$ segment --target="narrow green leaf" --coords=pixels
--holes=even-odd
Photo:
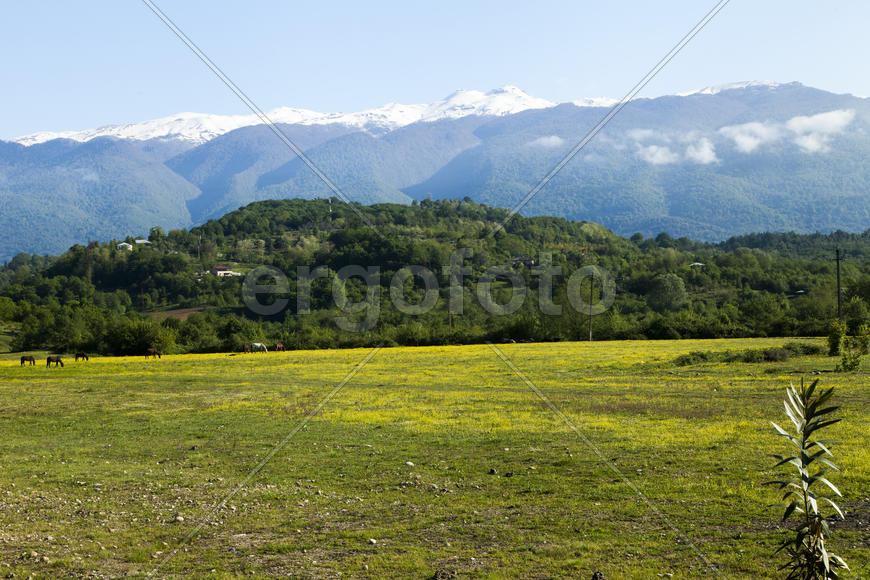
[[[826,458],[825,459],[824,457],[819,459],[820,462],[828,466],[832,469],[836,471],[840,471],[839,467],[835,464]]]
[[[804,407],[796,396],[796,394],[787,390],[787,397],[784,402],[788,405],[788,403],[791,403],[797,415],[804,416]]]
[[[788,506],[786,509],[782,518],[782,521],[786,521],[789,517],[795,510],[798,506],[798,505],[797,501],[792,501]]]
[[[834,554],[831,554],[831,556],[834,560],[838,562],[839,565],[847,570],[851,570],[850,569],[847,564],[843,559],[838,556]]]
[[[825,484],[833,491],[837,494],[837,495],[842,497],[842,494],[840,492],[830,481],[823,477],[818,478],[818,480]]]
[[[845,518],[842,512],[835,502],[834,503],[831,499],[824,497],[823,496],[822,500],[827,502],[828,503],[833,507],[840,517],[840,518],[844,520]]]
[[[794,412],[789,406],[788,402],[784,400],[785,413],[795,426],[798,431],[801,431],[802,427],[802,421],[798,419],[796,414]]]

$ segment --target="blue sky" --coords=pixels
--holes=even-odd
[[[622,97],[715,3],[711,1],[539,2],[444,0],[436,3],[384,2],[240,2],[155,0],[158,5],[264,110],[283,105],[325,111],[354,111],[394,102],[415,103],[437,101],[457,88],[488,90],[508,83],[555,102],[590,96]],[[0,140],[42,130],[69,130],[150,119],[184,111],[228,114],[249,112],[140,1],[76,1],[4,2],[0,31],[4,86],[1,96]],[[733,0],[641,94],[652,96],[740,80],[798,81],[835,92],[869,95],[867,24],[870,20],[870,3],[856,0],[833,3],[775,0]]]

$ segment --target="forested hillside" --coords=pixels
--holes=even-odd
[[[870,233],[818,235],[768,234],[734,238],[718,245],[667,236],[621,238],[595,223],[515,216],[503,231],[495,231],[508,212],[466,200],[351,206],[334,199],[259,201],[192,230],[151,230],[150,245],[132,243],[128,250],[115,240],[73,247],[59,257],[19,255],[0,268],[0,321],[17,330],[10,345],[16,350],[47,348],[62,352],[140,353],[152,344],[168,352],[236,351],[247,341],[282,342],[290,348],[320,348],[379,344],[447,344],[508,340],[544,341],[588,338],[588,313],[571,306],[566,280],[580,268],[595,264],[611,274],[616,298],[610,308],[592,318],[594,339],[823,335],[836,312],[834,246],[843,248],[844,315],[852,329],[870,321]],[[260,316],[243,305],[243,276],[217,277],[211,270],[218,265],[243,274],[260,265],[273,266],[288,275],[287,308],[272,316]],[[400,268],[417,265],[430,270],[437,282],[437,303],[423,314],[403,314],[391,300],[390,281]],[[377,307],[354,313],[343,303],[336,303],[335,274],[347,265],[377,268]],[[490,267],[498,267],[489,293],[497,304],[510,304],[510,278],[521,279],[528,290],[521,307],[506,316],[489,313],[479,299],[481,283]],[[310,313],[297,313],[298,267],[327,266],[330,272],[311,284]],[[464,247],[467,256],[461,259],[463,312],[448,313],[451,255]],[[541,301],[546,254],[562,272],[553,278],[553,304],[563,307],[557,316]],[[351,277],[343,287],[350,305],[376,295],[360,277]],[[419,303],[426,293],[421,275],[405,280],[401,294],[405,303]],[[335,317],[375,321],[361,332],[348,332],[335,323]],[[176,309],[194,309],[186,320],[172,314]],[[601,291],[598,284],[592,291],[596,302]]]

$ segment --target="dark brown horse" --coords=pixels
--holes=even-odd
[[[21,366],[23,366],[27,363],[30,363],[30,365],[34,365],[36,364],[35,359],[33,356],[27,355],[23,355],[25,356],[21,356]]]
[[[285,347],[284,347],[283,343],[276,343],[274,349],[276,351],[285,351]]]
[[[243,349],[244,353],[251,353],[251,349],[250,344],[246,343],[244,344],[243,345]]]
[[[53,356],[47,356],[47,366],[49,367],[54,363],[55,368],[59,365],[63,368],[64,364],[60,356],[51,355]]]
[[[157,349],[153,348],[148,348],[147,350],[146,348],[145,358],[147,359],[151,357],[158,358],[163,358],[161,354]]]
[[[83,352],[77,352],[75,355],[75,361],[77,362],[81,359],[85,361],[89,361],[89,358],[87,354]]]

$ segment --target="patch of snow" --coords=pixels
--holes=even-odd
[[[322,113],[305,109],[280,107],[265,113],[273,123],[312,125],[337,124],[368,130],[390,131],[417,122],[459,118],[471,115],[492,116],[504,116],[526,110],[553,107],[555,103],[528,95],[517,87],[506,86],[487,92],[472,90],[459,90],[442,100],[429,104],[403,104],[391,103],[379,108],[349,113]],[[61,138],[85,142],[94,138],[109,136],[123,139],[142,140],[157,138],[177,139],[197,144],[201,144],[227,132],[243,127],[262,124],[262,120],[256,115],[215,115],[196,113],[181,113],[171,116],[138,123],[107,126],[79,131],[41,132],[16,138],[11,140],[26,146]]]
[[[515,86],[506,86],[486,92],[475,90],[458,90],[445,98],[430,104],[406,104],[390,103],[379,108],[347,113],[323,113],[306,109],[280,107],[266,112],[267,117],[276,123],[311,125],[339,124],[375,133],[382,133],[419,122],[430,122],[446,119],[456,119],[468,116],[505,116],[528,110],[555,107],[556,103],[530,95]],[[61,138],[84,142],[95,138],[107,136],[130,140],[175,139],[198,145],[237,128],[262,124],[262,120],[256,115],[216,115],[187,112],[138,123],[107,126],[79,131],[37,132],[11,140],[26,146]],[[724,91],[757,87],[773,88],[781,85],[772,81],[749,81],[715,86],[677,94],[683,96],[699,94],[714,95]],[[611,107],[619,103],[619,99],[603,97],[593,97],[570,101],[577,107]]]
[[[605,97],[589,97],[572,101],[570,102],[579,107],[604,107],[609,108],[620,102],[620,99],[617,99]]]
[[[704,95],[715,95],[725,91],[760,87],[771,88],[775,88],[782,85],[774,81],[764,80],[755,80],[753,81],[746,81],[717,85],[680,93],[676,93],[676,96],[687,96],[699,94]]]

